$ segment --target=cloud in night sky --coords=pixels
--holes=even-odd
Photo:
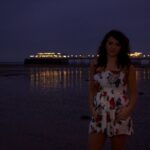
[[[150,21],[149,17],[150,11],[150,1],[146,0],[128,0],[124,1],[116,0],[58,0],[13,0],[15,1],[7,0],[0,0],[0,16],[1,20],[0,31],[0,42],[1,40],[0,49],[1,54],[0,57],[0,61],[23,61],[24,58],[31,54],[41,51],[47,51],[51,50],[57,52],[65,52],[70,54],[83,53],[87,53],[91,54],[95,52],[101,41],[106,32],[112,29],[118,29],[125,33],[129,37],[131,45],[131,49],[134,51],[141,51],[147,54],[150,49]]]

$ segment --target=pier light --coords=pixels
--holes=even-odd
[[[76,54],[75,57],[78,57]]]
[[[94,57],[94,55],[91,56]]]
[[[87,56],[90,57],[90,55]]]
[[[129,56],[132,57],[141,57],[143,54],[140,52],[133,52],[135,53],[130,53]]]
[[[54,52],[50,52],[46,54],[52,54],[52,55],[56,53]]]
[[[66,58],[66,55],[62,56]]]
[[[35,56],[33,55],[28,56],[31,58],[32,58]]]
[[[144,57],[146,57],[145,53],[143,56]]]
[[[70,56],[73,57],[73,55]]]

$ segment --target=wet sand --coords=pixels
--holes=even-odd
[[[12,149],[17,150],[34,150],[32,149],[41,150],[87,150],[87,141],[88,133],[89,115],[87,99],[88,76],[87,67],[38,67],[36,68],[32,67],[28,68],[12,66],[10,67],[0,67],[0,117],[0,150],[8,150]],[[150,149],[150,133],[148,129],[150,125],[150,68],[139,68],[137,71],[139,98],[139,100],[133,114],[135,129],[134,127],[135,132],[133,136],[129,137],[127,145],[127,149],[132,150],[146,150]],[[105,146],[105,150],[110,149],[110,139],[107,139]]]

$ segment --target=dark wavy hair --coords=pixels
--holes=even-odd
[[[118,55],[117,58],[117,65],[118,69],[120,66],[123,70],[124,66],[125,68],[129,68],[129,67],[131,63],[130,56],[129,57],[130,49],[129,40],[121,31],[113,29],[114,30],[109,31],[104,37],[100,45],[97,50],[97,54],[99,55],[97,59],[97,66],[100,66],[105,68],[107,64],[107,58],[106,43],[109,37],[113,37],[114,38],[119,42],[121,46],[121,50],[120,50]]]

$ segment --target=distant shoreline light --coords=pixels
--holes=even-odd
[[[72,55],[74,54],[68,55],[59,53],[51,52],[40,52],[34,55],[31,55],[28,57],[33,58],[68,58],[66,57],[71,58],[71,57],[80,58],[88,58],[99,57],[98,53],[97,55],[91,54],[85,54],[87,55],[83,54],[78,54],[78,55],[76,54]],[[133,52],[128,55],[133,58],[149,57],[150,57],[150,54],[146,54],[148,55],[141,53],[143,52]]]

